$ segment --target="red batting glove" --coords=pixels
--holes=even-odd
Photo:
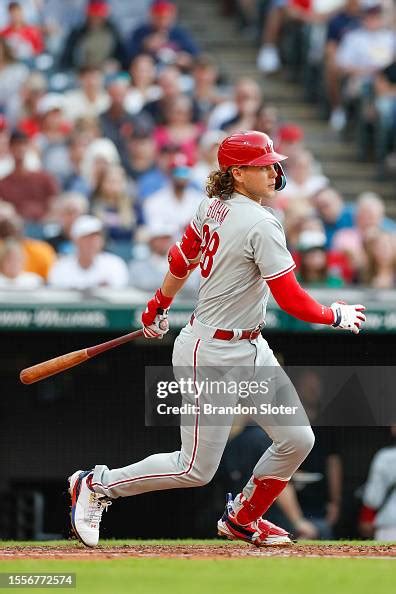
[[[141,317],[143,328],[143,333],[146,338],[161,338],[168,331],[169,327],[167,319],[168,309],[172,303],[172,299],[163,295],[161,289],[158,289],[154,296],[147,304],[146,308]]]

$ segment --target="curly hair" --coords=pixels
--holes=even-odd
[[[224,172],[219,170],[215,170],[209,174],[206,185],[206,192],[209,198],[217,197],[221,199],[227,199],[231,196],[234,191],[234,178],[232,174],[231,169]]]

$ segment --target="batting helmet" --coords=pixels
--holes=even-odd
[[[274,165],[277,173],[275,188],[278,191],[283,189],[286,184],[286,177],[280,162],[286,159],[287,156],[275,152],[271,138],[267,134],[257,131],[236,132],[223,140],[218,149],[218,160],[221,171],[225,171],[232,166],[259,166]]]

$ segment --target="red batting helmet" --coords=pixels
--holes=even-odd
[[[282,167],[279,162],[285,160],[287,156],[275,152],[271,138],[267,134],[257,131],[236,132],[223,140],[218,149],[218,160],[221,171],[225,171],[232,166],[259,166],[274,165],[277,172],[275,189],[280,190],[284,188],[286,184],[286,178]]]

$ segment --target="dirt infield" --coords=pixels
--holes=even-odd
[[[248,545],[220,544],[215,546],[196,544],[198,545],[151,545],[147,544],[97,547],[96,549],[88,549],[79,544],[70,546],[13,546],[0,549],[0,560],[33,559],[52,559],[89,560],[119,558],[174,558],[197,559],[280,557],[364,558],[396,558],[396,544],[382,545],[363,545],[333,544],[329,545],[313,544],[295,544],[291,546],[283,547],[277,546],[258,548]]]

